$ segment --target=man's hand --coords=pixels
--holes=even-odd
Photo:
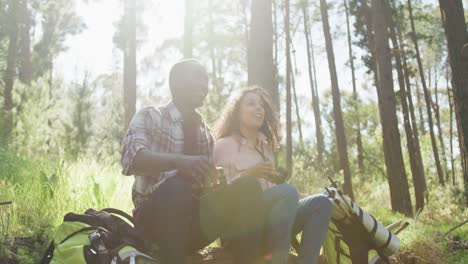
[[[208,177],[212,174],[216,173],[215,167],[209,161],[205,156],[198,156],[180,155],[177,160],[177,168],[182,175],[190,177],[199,183],[197,184],[203,185],[203,178]]]

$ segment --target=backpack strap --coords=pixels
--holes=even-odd
[[[97,257],[99,261],[99,263],[108,263],[111,258],[111,255],[109,251],[104,243],[102,239],[102,235],[97,231],[93,232],[88,235],[90,242],[90,249],[97,253]]]
[[[132,223],[133,225],[135,224],[134,221],[133,217],[122,211],[114,208],[105,208],[100,211],[103,211],[112,214],[120,216],[126,219]]]
[[[43,264],[49,264],[51,261],[53,257],[53,255],[55,248],[54,241],[51,241],[51,242],[46,250],[46,251],[40,263]]]
[[[119,210],[111,208],[107,208],[104,210],[98,211],[94,209],[88,209],[84,214],[91,216],[99,222],[99,226],[103,226],[107,228],[112,236],[122,238],[121,242],[138,247],[143,245],[142,240],[132,225],[125,221],[124,219],[128,219],[130,222],[134,219],[127,214]],[[116,215],[122,216],[122,218],[117,216]]]
[[[59,245],[62,244],[72,237],[78,234],[79,233],[83,232],[96,230],[104,232],[110,232],[106,229],[101,227],[93,226],[88,226],[90,227],[85,227],[78,230],[70,234],[66,237],[59,243],[58,243]]]

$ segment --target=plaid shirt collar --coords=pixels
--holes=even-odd
[[[172,121],[177,122],[182,122],[183,120],[182,115],[175,105],[172,101],[166,105],[165,108],[168,112],[170,117],[171,117]]]
[[[184,122],[182,114],[178,109],[176,105],[175,105],[173,101],[170,101],[165,107],[166,110],[168,111],[169,115],[173,122]],[[202,122],[202,118],[200,114],[196,111],[194,111],[195,115],[193,116],[197,119],[195,121],[199,122],[200,123]]]

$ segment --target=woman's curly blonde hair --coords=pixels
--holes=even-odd
[[[213,130],[213,134],[216,139],[224,138],[233,134],[234,133],[240,133],[240,122],[239,117],[240,103],[247,94],[254,93],[260,96],[264,104],[265,116],[264,122],[259,131],[265,135],[269,144],[274,151],[278,150],[280,139],[281,141],[280,128],[279,115],[274,104],[273,105],[272,99],[268,92],[264,89],[258,86],[250,86],[243,90],[232,98],[220,117],[216,122]]]

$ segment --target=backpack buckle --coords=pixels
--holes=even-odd
[[[93,249],[95,252],[100,253],[104,252],[106,249],[101,239],[101,234],[97,231],[94,232],[89,234],[88,237],[90,241],[91,249]]]
[[[96,231],[91,233],[88,235],[89,241],[90,239],[91,244],[93,244],[102,237],[101,236],[97,231]]]

